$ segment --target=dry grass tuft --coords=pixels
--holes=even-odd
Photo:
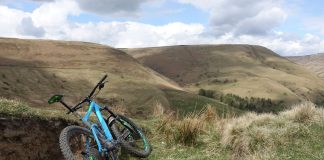
[[[279,146],[285,146],[290,145],[293,140],[314,136],[313,135],[310,127],[313,123],[324,124],[324,108],[317,108],[314,104],[307,102],[295,106],[291,109],[277,114],[258,114],[250,112],[238,117],[233,117],[229,116],[225,118],[218,117],[212,106],[207,106],[203,111],[191,113],[186,116],[187,117],[179,118],[172,114],[163,114],[159,119],[159,125],[158,130],[164,137],[169,144],[178,143],[187,146],[195,146],[196,144],[205,142],[211,147],[217,147],[211,150],[223,149],[230,151],[230,159],[246,159],[250,160],[273,159],[277,157],[275,149]]]
[[[189,114],[189,115],[184,118],[184,119],[177,122],[176,129],[177,131],[174,135],[175,141],[185,145],[190,146],[195,145],[197,141],[199,135],[202,131],[204,127],[204,119],[200,118],[201,117],[197,114]]]
[[[285,111],[277,115],[271,114],[263,114],[249,113],[237,118],[232,118],[222,123],[221,143],[232,151],[231,155],[232,159],[270,159],[274,156],[270,154],[259,154],[266,150],[270,151],[278,145],[284,145],[294,139],[300,137],[306,137],[311,135],[308,127],[310,122],[318,122],[323,123],[324,121],[323,114],[324,116],[324,110],[316,107],[315,105],[309,102],[307,102],[294,106],[291,110]]]
[[[203,111],[202,110],[201,119],[202,119],[208,122],[212,122],[212,121],[220,119],[220,118],[217,113],[215,109],[209,104],[208,103]]]
[[[114,112],[114,113],[123,115],[127,114],[127,110],[125,106],[123,105],[116,105],[109,108]]]
[[[182,144],[188,146],[192,146],[197,144],[198,138],[203,132],[204,128],[206,127],[208,123],[215,122],[216,119],[220,119],[217,114],[213,107],[211,105],[207,105],[205,109],[204,109],[199,112],[193,112],[182,118],[176,118],[178,117],[173,114],[171,113],[167,114],[165,113],[161,114],[161,110],[159,105],[156,106],[156,108],[157,112],[155,112],[158,117],[160,118],[160,122],[157,128],[159,132],[163,133],[168,142],[174,142]]]
[[[292,120],[296,122],[302,123],[309,122],[315,120],[317,109],[316,109],[314,104],[310,102],[305,102],[300,104],[299,104],[292,107],[292,109],[281,113],[281,117],[282,116],[290,120]]]
[[[153,110],[153,116],[156,117],[162,117],[164,115],[165,111],[165,110],[161,103],[160,102],[156,102],[154,107]]]
[[[175,119],[173,114],[169,113],[171,114],[164,114],[164,115],[159,117],[159,123],[156,130],[161,133],[162,133],[163,137],[169,144],[174,142],[174,133],[176,122],[175,124],[176,119]]]
[[[324,122],[324,108],[317,108],[316,114],[314,118],[314,121],[318,123],[320,123]]]
[[[169,114],[162,116],[159,124],[157,130],[165,136],[164,138],[166,139],[168,143],[174,143],[174,142],[182,144],[187,146],[191,146],[196,144],[199,135],[202,131],[204,126],[204,121],[196,114],[191,114],[182,119],[176,119],[174,118],[174,114]]]
[[[251,125],[252,121],[252,119],[256,118],[258,116],[254,113],[249,113],[245,115],[237,118],[233,118],[233,119],[224,124],[222,135],[221,143],[226,147],[230,148],[233,152],[233,158],[241,157],[249,153],[251,153],[249,146],[250,146],[251,137],[247,136],[247,128]]]
[[[206,105],[205,108],[198,112],[193,112],[188,114],[183,118],[174,118],[174,114],[163,114],[160,125],[158,130],[164,133],[169,140],[169,142],[174,142],[182,144],[188,146],[192,146],[196,145],[200,135],[207,134],[206,130],[209,130],[209,133],[214,132],[217,127],[219,123],[225,123],[228,119],[223,119],[219,117],[214,107],[210,105]],[[232,117],[232,115],[228,115],[228,117]]]

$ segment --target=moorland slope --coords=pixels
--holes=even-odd
[[[178,84],[154,71],[149,68],[145,67],[134,58],[120,50],[107,46],[92,43],[64,41],[38,40],[28,40],[18,39],[0,38],[0,96],[12,99],[17,98],[27,102],[33,106],[47,108],[51,107],[46,102],[51,95],[59,93],[66,95],[65,100],[74,104],[87,95],[102,76],[106,73],[109,77],[109,82],[98,96],[97,100],[105,104],[112,103],[125,106],[128,110],[129,114],[141,116],[146,115],[152,111],[152,106],[158,102],[167,107],[174,103],[174,95],[165,94],[170,91],[176,91],[178,95],[188,95]],[[195,99],[201,107],[207,103],[214,103],[214,106],[229,107],[214,100],[205,100],[196,95]]]
[[[284,101],[287,103],[294,103],[304,100],[315,100],[324,98],[324,82],[314,74],[303,67],[294,63],[270,50],[262,46],[248,45],[191,45],[187,46],[175,46],[131,49],[122,49],[126,52],[139,60],[140,62],[161,74],[175,81],[185,88],[193,92],[197,93],[200,88],[215,90],[226,94],[230,93],[238,95],[242,97],[253,97],[270,98],[274,100]]]
[[[168,107],[168,101],[164,95],[163,88],[181,90],[176,83],[143,66],[135,59],[123,52],[111,47],[96,44],[80,42],[49,41],[45,40],[27,40],[0,38],[0,75],[1,79],[0,88],[0,95],[9,98],[18,98],[30,103],[33,106],[48,106],[46,103],[48,98],[53,94],[62,93],[66,95],[66,100],[75,103],[88,94],[96,83],[105,73],[109,75],[109,82],[98,97],[102,102],[106,102],[106,98],[110,98],[120,103],[125,103],[134,106],[129,108],[132,113],[140,114],[150,108],[142,109],[158,101]]]
[[[324,53],[320,53],[316,54],[303,56],[296,56],[286,57],[290,60],[296,63],[304,66],[312,71],[314,71],[317,75],[323,79],[324,79]]]

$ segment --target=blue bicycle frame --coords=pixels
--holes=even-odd
[[[89,119],[92,112],[95,113],[96,116],[104,132],[105,139],[112,143],[113,139],[113,138],[111,133],[104,118],[103,117],[100,110],[101,107],[93,101],[91,101],[90,104],[88,111],[82,119],[83,122],[89,127],[90,127],[91,131],[98,146],[98,150],[101,154],[102,151],[107,151],[104,149],[103,148],[98,136],[100,134],[102,134],[99,129],[97,124],[89,122]],[[89,145],[88,139],[87,142],[87,149]]]

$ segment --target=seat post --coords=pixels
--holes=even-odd
[[[73,112],[73,110],[62,100],[60,100],[60,103],[70,111],[68,112]]]

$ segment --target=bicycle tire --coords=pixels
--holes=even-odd
[[[75,155],[72,150],[70,146],[70,141],[74,139],[71,139],[76,136],[82,135],[89,136],[89,138],[92,134],[89,130],[83,127],[77,126],[72,125],[67,127],[62,130],[59,139],[59,143],[61,151],[63,155],[66,160],[76,160],[81,159],[79,158],[83,156],[79,155]],[[90,148],[89,157],[88,159],[91,159],[101,160],[102,158],[96,148]],[[86,159],[88,158],[83,157],[82,159]],[[81,156],[80,157],[76,157],[79,156]]]
[[[111,129],[114,135],[117,137],[121,136],[124,133],[120,132],[125,129],[130,130],[138,136],[140,136],[140,140],[142,140],[144,145],[143,148],[138,148],[126,140],[125,137],[122,138],[120,142],[121,143],[121,147],[128,153],[133,156],[141,158],[145,158],[149,156],[152,150],[152,148],[149,142],[142,131],[133,121],[126,117],[122,115],[118,115],[118,117],[113,123],[111,126]],[[128,124],[130,126],[126,127],[124,126]],[[122,130],[121,127],[124,127]],[[118,123],[120,124],[115,124]]]

